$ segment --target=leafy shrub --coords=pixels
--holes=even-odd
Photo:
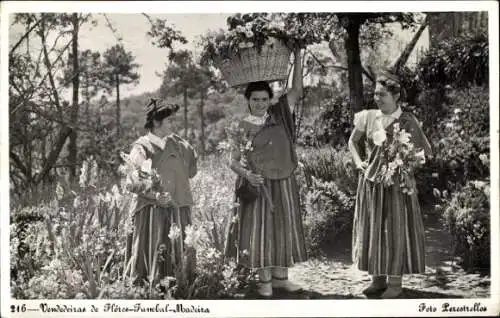
[[[351,235],[357,182],[357,177],[350,154],[346,149],[337,151],[331,148],[310,149],[299,151],[301,167],[298,179],[301,186],[300,192],[305,232],[308,250],[311,255],[316,256],[325,252],[328,246],[334,243],[344,235]]]
[[[311,176],[328,182],[333,181],[341,189],[346,193],[350,195],[355,195],[357,190],[358,178],[350,152],[346,148],[338,150],[328,147],[315,149],[314,148],[300,149],[298,151],[300,160],[303,165],[303,170],[306,177],[308,187],[312,185]]]
[[[433,194],[436,190],[451,193],[464,185],[467,180],[482,179],[489,177],[489,167],[482,164],[480,156],[489,153],[489,93],[487,87],[472,86],[468,88],[453,89],[449,87],[443,92],[443,96],[439,96],[441,89],[427,89],[421,93],[420,101],[421,105],[414,106],[408,105],[404,107],[415,114],[422,122],[423,128],[433,147],[434,156],[420,169],[416,173],[420,202],[425,206],[430,207],[441,202],[442,197],[435,198]]]
[[[439,128],[440,133],[435,136],[433,142],[436,154],[436,158],[439,162],[439,170],[444,171],[449,170],[449,173],[443,176],[453,182],[462,185],[468,180],[483,179],[489,176],[489,168],[481,163],[480,155],[485,154],[489,154],[490,149],[489,144],[489,94],[486,88],[477,87],[473,87],[465,90],[457,90],[452,92],[452,106]]]
[[[121,235],[121,229],[124,227],[121,204],[125,202],[116,185],[112,190],[101,189],[97,180],[99,173],[94,161],[85,161],[80,178],[80,193],[64,190],[59,184],[56,188],[56,195],[45,202],[41,202],[37,206],[14,209],[12,213],[14,222],[11,229],[11,252],[13,256],[11,260],[13,274],[11,281],[14,298],[97,298],[103,285],[119,279],[125,241]],[[35,222],[25,222],[23,215],[37,216]]]
[[[222,254],[225,229],[232,206],[232,173],[222,163],[212,159],[200,164],[200,172],[193,182],[194,195],[200,205],[194,206],[193,225],[189,227],[185,243],[196,250],[197,260],[194,278],[189,280],[187,273],[190,268],[186,259],[176,271],[175,277],[154,278],[142,286],[132,286],[128,279],[122,277],[126,236],[128,226],[126,210],[131,198],[118,187],[100,187],[100,174],[94,160],[84,162],[80,179],[80,188],[72,191],[57,185],[54,197],[35,206],[13,209],[10,235],[11,265],[11,284],[13,297],[24,299],[56,298],[73,299],[115,298],[120,299],[186,299],[195,298],[212,299],[237,297],[252,283],[254,273],[244,271],[230,260],[225,260]]]
[[[473,37],[465,36],[451,39],[448,41],[443,41],[438,47],[430,49],[419,63],[418,67],[420,70],[421,80],[431,87],[439,85],[451,85],[457,87],[466,87],[470,85],[488,85],[489,71],[489,44],[487,35],[478,35]]]
[[[308,124],[304,125],[304,127],[300,141],[304,146],[320,146],[328,144],[336,147],[340,147],[346,145],[352,129],[352,123],[349,105],[349,100],[348,96],[340,96],[334,99],[327,99],[326,102],[322,102],[320,114],[313,121]]]
[[[480,269],[489,271],[490,265],[490,187],[489,182],[483,181],[469,181],[461,190],[454,193],[443,216],[447,228],[453,236],[454,242],[454,253],[461,258],[461,265],[469,270]]]
[[[305,207],[304,224],[308,252],[314,256],[324,253],[336,240],[346,234],[351,234],[352,230],[355,201],[355,197],[348,195],[344,192],[332,181],[328,182],[312,177],[312,185],[305,194],[304,203]]]
[[[234,191],[236,175],[233,171],[229,169],[229,158],[226,152],[219,156],[214,156],[208,157],[202,162],[200,162],[198,169],[200,171],[191,181],[191,187],[194,195],[193,220],[194,225],[204,222],[209,222],[213,223],[212,233],[210,233],[210,240],[218,251],[222,252],[224,248],[224,243],[226,232],[226,227],[232,214],[232,209],[234,205]]]

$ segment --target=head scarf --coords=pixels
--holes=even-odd
[[[160,120],[168,117],[178,111],[180,107],[176,104],[171,104],[167,103],[163,100],[159,99],[151,98],[149,102],[145,107],[146,117],[146,122],[151,122],[154,118]]]

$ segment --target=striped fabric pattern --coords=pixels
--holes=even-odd
[[[185,227],[191,223],[191,211],[190,207],[173,208],[161,208],[150,205],[135,213],[134,222],[135,231],[128,236],[126,247],[125,264],[124,276],[130,278],[134,281],[150,280],[158,277],[162,278],[166,276],[174,276],[176,266],[178,266],[186,253],[190,253],[190,260],[194,261],[194,252],[188,251],[183,245]],[[181,230],[181,236],[173,241],[169,237],[170,229],[172,224],[176,224]]]
[[[381,184],[376,184],[361,176],[359,182],[353,230],[353,262],[357,264],[358,268],[372,275],[396,275],[420,273],[425,273],[425,232],[421,213],[416,192],[412,195],[402,194],[399,184],[384,188]]]
[[[289,178],[278,180],[263,179],[275,209],[270,209],[268,201],[264,193],[260,193],[255,201],[249,202],[242,202],[236,195],[236,202],[241,205],[233,210],[234,217],[228,228],[225,250],[226,257],[234,257],[238,263],[249,268],[280,267],[290,267],[296,262],[306,261],[308,257],[306,251],[304,234],[300,208],[298,186],[293,173]],[[266,121],[265,125],[280,125],[285,131],[292,146],[290,155],[293,162],[298,162],[295,150],[295,127],[286,93],[279,98],[277,103],[270,106],[268,110],[269,116]],[[242,180],[239,176],[235,184],[239,185]]]
[[[358,186],[354,219],[352,248],[353,254],[353,261],[360,270],[366,271],[372,275],[395,275],[425,273],[425,232],[414,175],[409,177],[415,191],[410,195],[403,193],[399,183],[386,187],[381,184],[373,182],[373,175],[379,172],[382,162],[381,157],[383,153],[380,147],[375,146],[368,130],[366,134],[366,150],[369,160],[369,166],[365,174],[360,175]],[[418,147],[423,149],[428,155],[431,151],[430,146],[415,118],[412,114],[404,112],[402,116],[387,128],[388,140],[392,137],[392,128],[394,123],[398,122],[400,126],[411,134],[411,141]],[[368,118],[367,128],[373,118]]]
[[[238,263],[251,268],[258,268],[271,266],[290,267],[293,263],[308,260],[305,245],[296,180],[293,176],[283,180],[265,180],[265,185],[269,191],[274,205],[274,210],[270,210],[268,202],[264,194],[260,195],[255,201],[241,205],[235,209],[236,222],[232,223],[226,247],[226,255],[236,258]]]

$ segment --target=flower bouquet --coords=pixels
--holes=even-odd
[[[151,159],[145,160],[139,168],[131,161],[128,154],[121,153],[121,156],[124,162],[119,168],[119,172],[123,176],[122,183],[122,187],[127,191],[151,200],[160,201],[160,200],[168,202],[172,199],[169,193],[161,191],[161,180],[156,170],[152,168],[152,163]]]
[[[377,176],[376,181],[381,182],[386,186],[390,186],[399,181],[403,193],[410,195],[415,191],[416,187],[415,180],[411,177],[416,169],[425,163],[425,155],[423,150],[415,147],[411,140],[411,135],[403,129],[402,130],[397,122],[393,126],[393,137],[390,143],[386,144],[383,150],[385,160],[381,167],[380,173]],[[380,129],[373,134],[374,145],[381,146],[387,141],[385,130]]]
[[[250,166],[248,158],[249,154],[253,149],[253,142],[245,132],[243,128],[240,128],[235,122],[226,129],[231,149],[237,148],[241,155],[240,164],[251,172],[254,170]],[[243,178],[237,186],[236,195],[244,201],[254,201],[263,190],[268,203],[273,211],[274,207],[269,191],[265,185],[257,188],[252,185],[246,178]]]
[[[320,29],[320,25],[311,23],[301,23],[290,14],[275,14],[255,13],[246,15],[237,14],[228,18],[228,29],[210,33],[202,39],[203,50],[201,56],[202,63],[212,63],[220,69],[224,77],[232,87],[255,81],[265,81],[282,80],[288,78],[288,69],[292,47],[304,47],[309,44],[318,43],[322,40]]]

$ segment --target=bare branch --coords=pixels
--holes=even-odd
[[[56,162],[63,147],[72,130],[71,128],[67,127],[63,127],[60,132],[57,140],[54,147],[49,154],[46,161],[44,162],[43,167],[40,173],[37,177],[34,183],[37,184],[44,179],[47,174],[52,168]]]
[[[59,101],[59,96],[56,90],[54,78],[51,71],[52,70],[52,66],[50,61],[46,44],[46,39],[44,33],[42,29],[41,35],[42,47],[44,55],[44,60],[48,73],[49,80],[53,91],[55,104],[59,111],[60,109],[61,111],[60,99]],[[62,120],[62,114],[60,111],[61,118]]]
[[[322,68],[326,69],[327,68],[333,68],[345,71],[349,70],[348,69],[347,67],[340,65],[331,65],[327,66],[323,63],[310,51],[307,52],[310,53],[310,54]],[[363,73],[366,77],[372,81],[374,81],[374,79],[372,75],[363,67]]]
[[[43,18],[41,18],[32,26],[30,28],[18,41],[12,48],[9,53],[9,56],[11,56],[14,52],[20,45],[29,35],[42,21]]]
[[[29,175],[27,167],[23,164],[18,155],[12,151],[10,151],[9,154],[9,156],[13,163],[16,165],[26,178],[26,179],[30,179],[31,177]]]
[[[118,31],[113,26],[111,22],[107,16],[106,14],[102,14],[104,17],[106,21],[106,24],[108,27],[112,32],[117,41],[121,43],[122,41],[122,40],[121,36],[117,35]]]
[[[39,83],[36,88],[33,89],[29,95],[25,97],[16,105],[12,111],[10,111],[10,114],[14,114],[23,104],[32,98],[34,93],[42,86],[47,78],[48,77],[52,77],[53,78],[52,72],[51,71],[52,67],[50,67],[45,75]],[[64,52],[68,49],[72,42],[71,39],[56,58],[53,63],[56,63],[61,59]],[[57,106],[59,111],[61,114],[61,109],[59,104],[56,104],[56,108]],[[44,53],[44,49],[40,52]],[[49,64],[50,66],[50,62],[49,60]],[[57,89],[56,92],[57,94]]]
[[[151,24],[153,25],[154,23],[153,19],[147,14],[146,13],[142,13],[142,15],[146,17]]]

